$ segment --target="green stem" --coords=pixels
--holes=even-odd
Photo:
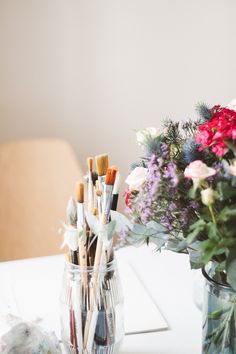
[[[213,223],[216,224],[216,221],[213,210],[211,205],[210,204],[209,209],[212,219]]]

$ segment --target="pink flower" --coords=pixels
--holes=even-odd
[[[208,132],[205,130],[204,130],[200,132],[196,135],[195,140],[197,143],[201,143],[204,146],[208,144],[208,141],[210,136],[209,132]]]
[[[200,160],[195,160],[187,166],[184,172],[184,176],[187,178],[194,180],[203,180],[207,178],[216,174],[216,170],[207,166],[207,165]]]
[[[222,143],[218,143],[212,146],[212,152],[218,157],[223,157],[226,153],[228,150],[228,149],[225,144],[224,142],[220,142]]]

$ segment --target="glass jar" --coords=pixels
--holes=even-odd
[[[67,262],[65,265],[60,301],[61,309],[61,335],[64,346],[67,353],[80,354],[109,354],[118,353],[124,336],[123,295],[116,260],[113,261],[96,269],[89,267],[84,268]]]
[[[202,354],[235,354],[236,352],[236,293],[229,285],[225,284],[220,280],[215,278],[215,272],[213,264],[208,264],[203,270],[203,274],[205,278],[205,286],[203,308],[203,333]]]

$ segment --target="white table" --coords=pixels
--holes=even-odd
[[[126,336],[122,347],[121,354],[199,354],[201,350],[201,313],[193,303],[193,276],[190,270],[187,256],[169,252],[155,253],[149,248],[144,246],[138,249],[130,247],[118,251],[122,256],[131,262],[150,295],[154,300],[170,326],[168,330],[159,332]],[[14,312],[25,318],[34,318],[38,316],[45,318],[47,326],[59,335],[59,309],[58,300],[64,263],[63,256],[54,256],[0,263],[0,311]]]

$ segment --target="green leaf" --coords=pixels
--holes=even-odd
[[[195,223],[190,226],[189,230],[191,231],[197,228],[200,228],[206,225],[205,221],[203,219],[199,219],[199,220],[195,222]]]
[[[202,260],[202,253],[201,251],[189,249],[189,253],[191,269],[197,269],[202,268],[202,267],[204,264]]]
[[[213,239],[207,239],[201,243],[200,248],[202,251],[203,255],[202,259],[204,263],[205,264],[209,262],[215,254],[215,253],[217,249],[217,241]]]
[[[217,227],[217,225],[215,223],[211,222],[210,221],[207,225],[208,235],[209,238],[217,238],[219,237],[219,233]]]
[[[220,220],[224,222],[228,221],[230,218],[231,220],[231,218],[236,216],[236,205],[231,205],[230,207],[226,207],[220,212],[219,216],[219,220]]]
[[[231,196],[235,194],[235,189],[234,189],[226,182],[221,182],[223,181],[219,182],[218,182],[216,190],[217,192],[215,197],[221,201],[223,201],[229,199]]]
[[[217,265],[215,270],[217,271],[215,272],[222,273],[224,270],[225,272],[226,266],[226,261],[224,261],[222,262]]]
[[[205,229],[207,224],[206,223],[204,220],[201,219],[197,221],[197,222],[190,226],[190,228],[189,228],[191,232],[188,235],[186,240],[188,244],[189,245],[195,241],[200,233]]]
[[[236,290],[236,247],[233,247],[230,251],[227,258],[226,263],[227,276],[227,280],[234,290]]]

